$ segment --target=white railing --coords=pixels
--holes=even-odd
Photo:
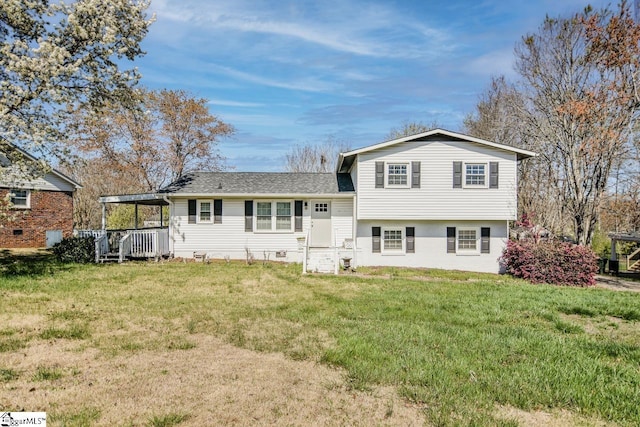
[[[157,259],[169,254],[169,231],[166,227],[161,229],[123,230],[77,230],[76,235],[80,237],[95,237],[96,262],[100,262],[104,255],[117,252],[119,262],[123,262],[127,257],[146,258],[153,258]]]
[[[99,264],[102,255],[109,253],[109,245],[107,233],[103,233],[103,234],[96,236],[94,241],[95,249],[95,262]],[[90,235],[83,237],[91,237]]]
[[[79,237],[92,237],[97,238],[106,234],[106,230],[76,230],[76,235]]]
[[[118,262],[122,263],[132,252],[132,236],[130,233],[126,233],[119,241]]]

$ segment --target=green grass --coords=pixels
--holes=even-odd
[[[147,425],[150,427],[170,427],[178,425],[189,418],[186,414],[170,413],[165,415],[159,416],[155,416],[151,417]]]
[[[57,379],[62,378],[63,374],[59,368],[54,367],[38,366],[34,375],[33,378],[34,381],[52,381]]]
[[[351,387],[365,389],[380,385],[394,385],[403,397],[424,407],[429,422],[438,425],[513,425],[496,417],[496,406],[513,406],[526,411],[564,409],[579,415],[626,425],[637,425],[640,415],[640,294],[634,293],[528,284],[503,276],[448,271],[370,268],[358,270],[367,275],[323,276],[302,276],[297,265],[226,263],[152,263],[94,266],[68,266],[50,275],[7,275],[0,278],[5,310],[12,314],[28,311],[48,318],[33,339],[65,338],[79,340],[107,356],[147,350],[180,351],[194,347],[189,334],[213,334],[237,346],[264,352],[280,352],[296,360],[315,360],[346,369]],[[182,421],[169,414],[148,420],[150,425],[174,425]],[[16,344],[8,343],[4,351],[16,351]],[[0,336],[0,343],[13,336]]]

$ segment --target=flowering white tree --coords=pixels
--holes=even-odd
[[[153,19],[145,15],[150,0],[79,0],[66,2],[43,0],[1,0],[0,5],[0,153],[12,153],[11,143],[32,151],[47,153],[63,145],[63,125],[68,114],[76,107],[91,109],[115,98],[121,102],[131,98],[132,89],[140,77],[136,69],[123,69],[119,66],[126,60],[132,60],[144,54],[140,45]],[[0,183],[10,178],[7,164],[0,163]]]

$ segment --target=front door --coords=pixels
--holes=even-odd
[[[331,224],[331,207],[329,201],[311,201],[311,240],[310,245],[314,247],[327,247],[331,246],[331,239],[332,235]]]

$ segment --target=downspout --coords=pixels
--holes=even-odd
[[[161,196],[163,199],[169,206],[168,230],[169,238],[169,251],[172,258],[174,255],[174,247],[173,236],[172,221],[171,219],[173,215],[173,210],[174,204],[168,199],[166,195]],[[161,208],[162,210],[162,205]]]

